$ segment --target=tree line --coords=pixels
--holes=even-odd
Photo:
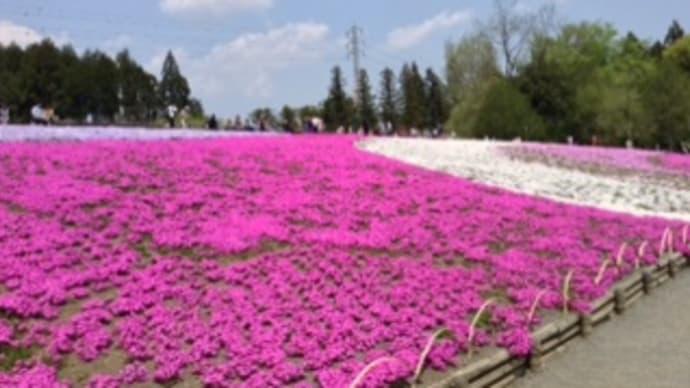
[[[289,130],[297,129],[312,117],[323,117],[326,131],[333,132],[340,130],[351,131],[366,128],[373,132],[376,131],[408,129],[437,129],[443,127],[449,116],[450,109],[445,82],[429,67],[423,74],[415,62],[403,64],[398,77],[391,67],[386,67],[380,74],[379,96],[374,95],[370,78],[366,69],[360,69],[356,82],[356,92],[349,96],[345,89],[345,79],[341,68],[337,65],[331,69],[331,83],[326,99],[318,105],[310,105],[299,108],[284,106],[277,117],[269,108],[257,108],[250,116],[254,122],[260,117],[267,118],[274,127],[282,127]]]
[[[586,22],[560,25],[539,25],[539,14],[523,15],[500,8],[494,22],[455,43],[449,43],[446,49],[447,80],[453,107],[448,123],[459,135],[477,137],[486,136],[503,139],[521,138],[530,140],[563,142],[570,138],[581,144],[623,145],[629,143],[643,147],[688,151],[690,139],[690,40],[676,21],[672,23],[664,39],[652,42],[641,40],[632,31],[622,36],[610,24]],[[512,34],[524,44],[520,47],[508,41],[502,33],[506,25],[513,26]],[[500,52],[502,48],[517,48],[513,51]],[[505,67],[499,68],[501,61]]]
[[[190,97],[189,83],[182,74],[172,53],[168,52],[164,62],[160,80],[148,72],[132,58],[127,50],[123,50],[113,58],[103,52],[89,50],[80,55],[69,44],[60,48],[48,39],[22,48],[14,44],[6,46],[0,44],[0,104],[9,107],[13,122],[29,122],[31,107],[37,104],[52,108],[64,123],[82,123],[87,115],[91,115],[96,122],[106,124],[110,123],[148,125],[163,116],[164,108],[172,104],[180,108],[189,106],[193,115],[203,115],[203,107],[198,100]]]
[[[648,41],[640,39],[632,32],[622,35],[611,25],[601,22],[561,23],[553,6],[546,6],[532,12],[518,11],[515,0],[494,0],[495,13],[458,41],[448,42],[445,51],[445,73],[442,79],[430,68],[423,75],[415,62],[404,64],[397,75],[388,67],[381,72],[378,96],[374,96],[366,69],[357,76],[355,96],[349,96],[345,91],[342,70],[336,66],[331,71],[331,82],[326,99],[318,106],[310,107],[310,113],[324,118],[327,130],[335,132],[338,128],[387,127],[402,131],[431,129],[441,126],[461,137],[512,139],[563,142],[569,140],[583,144],[622,145],[629,143],[642,147],[690,151],[690,39],[677,21],[673,21],[663,39]],[[274,123],[293,128],[299,113],[286,105],[278,117],[271,116]]]

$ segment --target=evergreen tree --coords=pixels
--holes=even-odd
[[[357,90],[358,94],[357,103],[357,117],[360,125],[366,129],[370,129],[375,127],[377,122],[376,111],[374,100],[368,75],[365,69],[361,69],[358,76],[358,85]]]
[[[351,107],[352,103],[348,98],[344,89],[344,82],[341,70],[339,66],[335,66],[332,70],[332,75],[331,84],[328,97],[324,103],[324,120],[329,131],[334,131],[339,127],[348,128],[351,122]]]
[[[66,123],[82,122],[89,113],[102,122],[111,122],[121,105],[130,121],[147,122],[154,118],[155,113],[159,106],[158,97],[156,93],[157,83],[155,76],[148,73],[125,52],[119,53],[116,60],[102,52],[89,50],[80,56],[68,45],[58,48],[49,39],[28,46],[24,49],[16,45],[0,46],[0,101],[10,106],[13,122],[25,122],[29,120],[31,107],[38,102],[53,108],[59,118]]]
[[[59,51],[49,39],[27,47],[22,58],[22,62],[16,74],[19,79],[19,108],[26,118],[28,118],[28,113],[33,105],[40,102],[58,109],[58,113],[62,107],[56,106],[59,102],[58,95],[65,87],[65,81],[63,67],[60,60],[60,55]]]
[[[294,132],[297,127],[295,110],[294,110],[286,104],[282,109],[280,114],[282,127],[285,131],[290,132]]]
[[[67,45],[62,48],[59,53],[60,69],[59,77],[61,80],[62,88],[58,93],[54,102],[57,111],[61,117],[74,118],[84,118],[84,108],[80,101],[80,93],[79,84],[81,80],[81,73],[80,59],[73,47]]]
[[[89,113],[94,115],[97,120],[110,122],[118,110],[117,65],[110,57],[103,53],[98,51],[88,51],[83,55],[82,62],[81,76],[80,78],[86,102],[83,106],[85,109],[82,117]]]
[[[673,20],[673,21],[668,31],[664,40],[664,43],[666,47],[672,46],[675,42],[681,39],[686,35],[683,29],[677,21],[678,20]]]
[[[662,57],[664,50],[664,46],[661,42],[657,40],[651,47],[649,51],[649,54],[653,57],[659,59]]]
[[[0,45],[0,86],[0,103],[6,104],[10,109],[14,113],[12,117],[12,121],[17,121],[18,116],[23,116],[16,113],[20,110],[20,105],[23,103],[21,79],[18,75],[20,69],[23,61],[24,51],[18,46],[14,44],[7,46]]]
[[[155,78],[144,71],[142,67],[131,58],[128,51],[124,50],[117,55],[116,60],[118,71],[118,90],[120,109],[126,121],[138,123],[146,121],[151,118],[152,113],[155,109],[157,99],[156,94],[157,82]]]
[[[161,80],[159,86],[159,91],[160,99],[164,106],[172,104],[178,107],[183,107],[189,104],[190,89],[188,82],[185,77],[181,74],[179,67],[173,54],[170,50],[166,56],[163,66]]]
[[[417,65],[413,62],[411,66],[405,64],[401,72],[402,118],[402,123],[409,129],[415,128],[420,130],[424,127],[426,116],[426,108],[424,82],[419,72]]]
[[[395,82],[395,75],[393,70],[387,67],[381,73],[380,99],[379,103],[380,109],[380,115],[382,122],[386,125],[390,124],[392,128],[396,128],[399,120],[399,111],[397,102],[398,94]]]
[[[426,70],[425,85],[426,92],[425,94],[427,106],[426,110],[427,114],[426,123],[428,128],[437,128],[442,125],[448,118],[448,111],[445,88],[442,81],[430,67]]]

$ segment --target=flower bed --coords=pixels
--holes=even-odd
[[[270,135],[270,133],[261,133],[237,131],[214,131],[198,129],[161,129],[114,127],[77,127],[22,125],[10,125],[6,126],[0,125],[0,142],[43,141],[51,142],[56,141],[114,140],[138,140],[192,139],[207,138],[218,138],[251,136]]]
[[[685,155],[654,151],[615,148],[529,143],[517,145],[507,146],[502,148],[505,153],[513,157],[529,160],[538,159],[569,168],[595,170],[605,173],[621,174],[620,173],[644,174],[653,176],[680,177],[687,179],[690,175],[690,155]]]
[[[210,386],[283,387],[348,387],[370,361],[393,357],[362,378],[360,386],[377,387],[398,379],[410,379],[420,366],[442,371],[462,365],[468,351],[498,345],[519,356],[533,350],[529,333],[548,315],[567,309],[584,312],[614,284],[643,264],[653,264],[661,251],[681,249],[688,230],[683,224],[656,218],[638,218],[524,196],[410,166],[356,150],[353,137],[278,137],[217,140],[0,145],[0,319],[1,385],[56,386],[63,384],[106,386],[181,382]],[[443,327],[453,338],[430,343],[428,337]],[[428,345],[428,358],[419,356]]]
[[[645,172],[602,165],[555,157],[534,151],[525,151],[526,146],[518,143],[504,143],[464,140],[451,140],[437,141],[418,139],[379,139],[361,144],[364,149],[421,166],[445,172],[482,183],[555,200],[644,216],[653,216],[690,221],[690,179],[685,175],[667,172],[650,172],[652,167]],[[528,149],[568,149],[563,147],[530,144]],[[683,161],[684,156],[669,154],[667,158],[676,157]],[[631,151],[633,155],[627,158],[633,160],[638,151]],[[625,150],[612,150],[624,154]],[[679,160],[669,159],[679,165]]]

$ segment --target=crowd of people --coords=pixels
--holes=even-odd
[[[304,120],[297,120],[295,129],[286,124],[272,129],[265,118],[259,118],[255,124],[248,119],[243,120],[240,116],[223,122],[213,113],[205,122],[205,128],[211,130],[257,131],[282,130],[291,133],[299,132],[310,134],[325,132],[326,128],[324,121],[318,117],[311,117]],[[368,123],[364,123],[358,128],[351,127],[347,128],[341,127],[335,131],[340,134],[387,135],[421,136],[430,137],[440,137],[445,134],[442,127],[424,131],[413,129],[405,131],[396,128],[389,122],[371,127]],[[166,107],[164,114],[167,126],[171,128],[190,128],[191,111],[189,105],[180,109],[172,104]],[[54,106],[38,102],[30,109],[30,120],[33,125],[50,125],[59,123],[59,118],[55,113]],[[6,125],[10,123],[10,108],[4,104],[0,104],[0,125]],[[83,120],[84,125],[93,125],[95,121],[93,115],[89,113]]]

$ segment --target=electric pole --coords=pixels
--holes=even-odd
[[[364,42],[362,37],[363,33],[362,29],[356,25],[353,25],[347,32],[347,49],[348,59],[353,59],[354,76],[353,80],[354,88],[354,99],[357,103],[358,95],[358,82],[360,70],[360,61],[364,54]]]

